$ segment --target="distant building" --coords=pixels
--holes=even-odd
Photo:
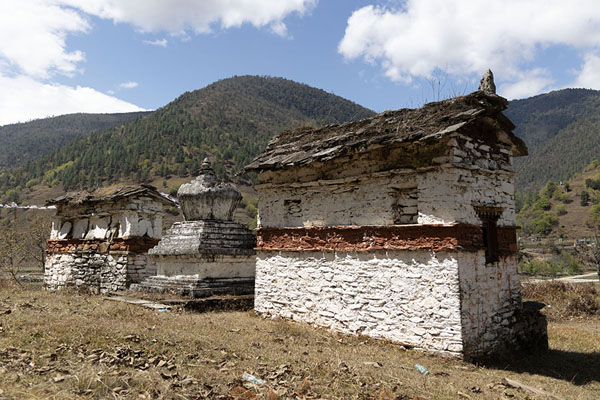
[[[122,290],[150,275],[155,273],[156,268],[148,259],[147,251],[156,245],[161,237],[162,231],[163,207],[175,205],[172,201],[164,197],[152,186],[143,185],[113,189],[100,189],[93,192],[73,192],[49,201],[45,204],[56,206],[57,210],[48,244],[48,255],[45,265],[45,288],[56,289],[68,286],[84,287],[97,292],[104,292]]]
[[[305,128],[280,133],[246,169],[258,173],[259,212],[257,250],[255,308],[258,312],[324,326],[339,331],[388,339],[426,350],[457,355],[472,359],[514,349],[547,347],[546,323],[542,313],[523,309],[518,276],[512,159],[527,154],[526,145],[512,133],[514,126],[502,113],[509,102],[491,92],[481,90],[468,95],[426,105],[421,108],[385,112],[365,120],[315,129]]]

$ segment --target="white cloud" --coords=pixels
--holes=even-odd
[[[536,69],[526,71],[520,74],[519,75],[518,79],[511,82],[501,84],[497,91],[499,94],[509,99],[513,99],[529,97],[540,93],[556,82],[552,79],[548,70],[541,68],[534,68]]]
[[[80,112],[111,112],[139,110],[137,106],[99,92],[91,88],[66,86],[52,83],[57,74],[69,77],[82,72],[82,64],[86,59],[83,51],[66,47],[68,35],[88,33],[92,28],[87,19],[92,16],[132,25],[142,32],[164,31],[183,40],[193,33],[205,33],[220,27],[224,29],[249,24],[258,28],[269,27],[277,34],[285,36],[287,31],[284,19],[292,13],[305,14],[315,5],[317,0],[126,0],[0,0],[0,120],[2,124],[63,113]],[[166,47],[167,39],[160,39],[143,43]],[[131,88],[137,86],[136,82],[127,82],[120,87]]]
[[[0,4],[0,60],[11,66],[15,73],[23,73],[38,78],[47,78],[55,73],[72,74],[77,70],[77,64],[84,59],[83,52],[76,50],[71,52],[67,51],[65,41],[67,34],[87,32],[90,26],[85,18],[75,11],[58,5],[54,1],[28,0],[2,0]]]
[[[62,85],[41,83],[33,78],[23,76],[13,77],[0,77],[0,125],[57,115],[79,112],[100,113],[119,112],[142,111],[143,109],[135,105],[107,95],[88,87],[71,87]]]
[[[537,90],[542,90],[553,81],[547,74],[526,66],[544,49],[554,45],[562,45],[584,50],[600,45],[600,4],[595,0],[527,0],[506,0],[499,2],[490,2],[477,0],[409,0],[399,8],[367,6],[355,11],[348,20],[345,34],[338,47],[338,51],[347,59],[361,59],[380,66],[392,81],[408,83],[417,78],[430,78],[437,69],[459,77],[479,74],[491,67],[497,78],[508,83],[504,88],[508,94],[533,94]],[[526,78],[535,79],[527,83]]]
[[[246,23],[258,27],[273,26],[276,33],[282,31],[283,20],[292,13],[304,14],[316,4],[317,0],[190,0],[129,0],[125,1],[117,0],[61,0],[64,4],[68,4],[90,14],[112,20],[117,23],[129,23],[146,32],[165,31],[176,34],[189,29],[197,33],[203,33],[210,32],[215,24],[225,28],[239,27]]]
[[[121,88],[129,89],[134,88],[138,86],[138,83],[133,81],[129,81],[127,82],[122,83],[118,86]]]
[[[167,47],[168,43],[167,39],[165,38],[161,39],[158,39],[153,41],[149,40],[144,40],[143,43],[145,44],[162,47]]]
[[[569,86],[576,87],[592,89],[600,89],[600,58],[597,54],[589,53],[584,56],[584,63],[579,71],[577,71],[577,76],[574,82]]]

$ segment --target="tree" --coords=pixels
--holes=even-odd
[[[582,191],[580,197],[580,202],[581,206],[588,206],[589,204],[590,197],[588,192],[586,191]]]
[[[594,241],[590,244],[582,243],[575,246],[575,251],[580,255],[592,262],[596,265],[599,279],[600,281],[600,203],[591,207],[589,216],[586,223],[592,230],[594,233]]]
[[[17,232],[13,224],[10,223],[0,231],[0,275],[8,276],[21,285],[18,279],[18,272],[28,255],[26,240],[25,242],[26,236],[22,233]]]

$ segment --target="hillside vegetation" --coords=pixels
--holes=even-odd
[[[59,150],[14,170],[0,174],[0,191],[6,198],[8,191],[39,185],[56,186],[61,184],[65,190],[94,187],[124,180],[142,182],[176,175],[182,177],[197,174],[203,157],[210,156],[219,177],[230,176],[252,160],[266,144],[271,137],[281,130],[308,125],[321,125],[356,120],[375,115],[372,111],[330,93],[285,79],[253,76],[244,76],[222,80],[199,90],[185,93],[172,102],[152,113],[98,134],[74,140]]]
[[[82,113],[65,115],[49,118],[40,119],[28,122],[0,126],[0,167],[16,166],[28,161],[37,159],[60,148],[75,138],[90,135],[130,121],[147,113],[145,112],[134,112],[132,113],[102,114],[86,114]]]
[[[549,181],[565,181],[580,171],[600,154],[600,91],[581,89],[565,89],[532,97],[527,99],[511,101],[505,114],[516,124],[515,133],[528,144],[530,156],[515,159],[515,168],[517,172],[516,187],[518,191],[527,191],[538,190]]]
[[[545,186],[537,192],[529,194],[517,194],[517,223],[521,228],[521,236],[529,236],[561,238],[570,241],[592,238],[600,234],[600,160],[594,160],[580,172],[567,181],[560,182],[552,181],[547,182]]]

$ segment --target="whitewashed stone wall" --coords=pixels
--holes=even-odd
[[[445,353],[460,354],[463,348],[462,341],[459,285],[458,276],[459,263],[467,261],[464,254],[453,252],[442,252],[435,254],[425,251],[381,251],[365,253],[275,252],[264,252],[258,251],[256,268],[255,310],[268,315],[279,316],[330,328],[345,333],[358,333],[377,338],[389,339],[422,349]]]
[[[481,205],[499,207],[504,210],[497,222],[498,226],[515,226],[514,199],[514,187],[512,181],[512,174],[489,173],[472,167],[451,167],[433,170],[418,176],[419,199],[418,203],[419,215],[418,224],[441,224],[462,223],[480,225],[481,221],[473,205]]]
[[[391,225],[398,220],[398,213],[401,209],[408,214],[417,215],[416,188],[416,171],[409,170],[390,173],[382,173],[346,179],[322,181],[309,184],[271,185],[264,185],[260,189],[259,207],[260,211],[260,225],[268,227],[301,227],[347,225]],[[404,223],[416,222],[408,219]]]
[[[299,227],[349,225],[395,225],[408,223],[431,224],[442,224],[463,223],[481,225],[481,219],[477,216],[473,205],[484,205],[504,208],[498,223],[499,226],[515,226],[513,173],[491,172],[473,166],[449,164],[416,172],[396,171],[375,174],[339,181],[322,181],[317,184],[261,185],[259,198],[260,226],[269,227]]]
[[[146,254],[104,254],[89,252],[78,252],[76,253],[67,253],[49,254],[46,259],[44,283],[47,289],[54,290],[67,286],[84,287],[92,291],[103,293],[111,291],[125,290],[132,283],[136,283],[156,273],[156,267],[152,259]]]
[[[162,203],[147,197],[121,200],[115,203],[101,203],[89,210],[89,206],[83,207],[61,208],[52,222],[50,239],[67,239],[108,240],[116,238],[141,237],[147,236],[151,238],[160,239],[162,235],[163,223],[162,218]]]
[[[274,184],[264,183],[258,186],[259,194],[259,227],[297,227],[355,225],[442,224],[463,223],[480,225],[481,221],[472,205],[500,207],[504,210],[498,221],[498,226],[514,226],[515,221],[512,158],[507,148],[492,149],[486,144],[458,136],[449,141],[447,155],[434,160],[432,167],[377,172],[338,179],[322,180],[300,183]],[[307,172],[298,169],[298,173],[306,174]]]
[[[461,310],[465,350],[473,357],[485,354],[509,343],[513,344],[520,333],[516,332],[517,314],[521,308],[520,280],[517,268],[517,255],[502,257],[498,262],[486,265],[484,252],[464,254],[464,262],[459,264],[460,287],[462,296]]]
[[[171,277],[192,276],[198,279],[229,278],[244,278],[253,279],[255,271],[255,255],[231,255],[189,254],[190,255],[167,256],[151,256],[156,260],[157,268],[156,273],[160,276]]]

